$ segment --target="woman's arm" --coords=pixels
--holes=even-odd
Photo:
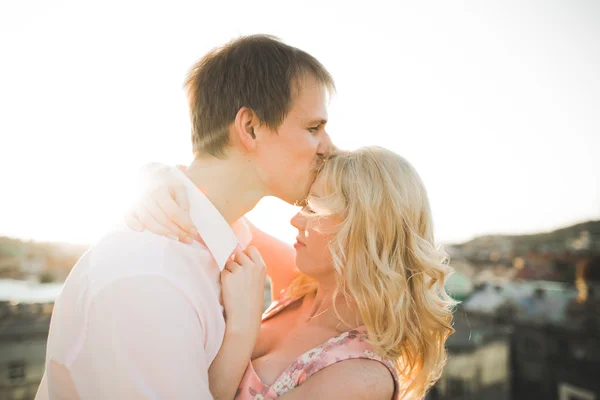
[[[197,230],[189,215],[189,201],[186,187],[175,174],[175,168],[158,163],[150,163],[141,168],[140,178],[142,185],[142,192],[137,201],[125,215],[124,220],[129,228],[139,231],[146,229],[156,234],[189,244],[193,243]]]
[[[251,222],[246,219],[246,222],[250,228],[252,235],[251,245],[255,246],[259,251],[265,260],[267,271],[267,275],[270,279],[271,283],[271,298],[276,299],[282,291],[286,289],[293,280],[298,276],[299,272],[296,266],[295,261],[296,253],[293,247],[255,227]]]
[[[217,355],[209,368],[209,384],[210,390],[215,400],[230,400],[234,398],[237,390],[249,363],[251,359],[252,351],[256,340],[252,340],[246,332],[241,332],[230,328],[226,324],[226,329],[222,344]]]
[[[235,260],[228,261],[221,275],[223,302],[225,310],[226,326],[224,339],[218,353],[209,369],[209,387],[215,400],[232,400],[235,395],[252,355],[252,351],[260,330],[266,272],[265,263],[257,249],[249,246],[244,252],[235,252]]]

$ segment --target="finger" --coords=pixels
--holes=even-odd
[[[244,252],[246,253],[251,260],[255,263],[264,263],[264,262],[260,253],[257,248],[253,246],[249,246]]]
[[[143,201],[143,205],[148,213],[156,223],[158,223],[161,227],[160,232],[153,232],[170,238],[176,240],[180,237],[186,236],[185,232],[184,232],[171,221],[170,221],[165,213],[153,199],[152,197],[146,197]]]
[[[142,225],[149,231],[158,235],[168,237],[177,240],[177,237],[168,231],[165,227],[155,220],[152,214],[148,210],[146,206],[143,203],[134,209],[134,215]]]
[[[176,196],[181,197],[185,197],[187,202],[187,193],[181,193],[181,189],[178,188],[167,190],[162,187],[153,192],[152,196],[158,205],[160,209],[164,212],[166,217],[173,226],[177,227],[178,236],[188,236],[193,238],[198,233],[190,217],[189,210],[189,205],[184,210],[171,193],[172,190],[176,190]],[[182,190],[185,192],[185,185]]]
[[[243,252],[239,250],[234,251],[235,260],[242,266],[251,266],[253,263],[251,259]]]
[[[230,260],[225,264],[224,270],[226,270],[232,273],[233,273],[240,269],[241,267],[236,261]]]
[[[138,231],[143,231],[144,229],[143,225],[139,222],[137,218],[133,212],[128,212],[124,217],[124,221],[127,226],[131,229]]]
[[[183,229],[188,232],[192,236],[198,235],[197,228],[193,222],[191,218],[190,211],[190,206],[188,194],[186,186],[181,184],[172,188],[172,195],[174,199],[178,206],[176,213],[173,216],[175,224],[176,223]],[[179,216],[177,212],[180,214]]]
[[[266,265],[262,257],[262,256],[256,247],[252,246],[250,246],[245,251],[252,261],[255,267],[256,268],[262,271],[262,273],[266,274]]]
[[[189,235],[187,232],[180,228],[177,224],[173,222],[169,215],[165,210],[163,203],[166,202],[173,202],[167,191],[161,190],[156,190],[154,194],[145,198],[145,203],[149,211],[155,219],[176,236],[181,238]]]
[[[224,282],[231,274],[232,273],[228,270],[224,269],[221,273],[220,275],[221,283],[225,283]]]

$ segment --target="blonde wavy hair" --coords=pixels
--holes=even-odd
[[[452,312],[456,302],[445,292],[444,283],[452,272],[446,254],[434,244],[432,217],[426,190],[417,172],[405,159],[390,151],[379,147],[368,147],[350,152],[337,152],[321,165],[318,173],[324,184],[324,196],[317,198],[309,196],[307,203],[311,210],[307,217],[318,219],[334,215],[343,217],[343,222],[336,226],[334,238],[329,244],[337,279],[337,288],[333,296],[343,295],[357,308],[368,333],[368,337],[378,355],[395,363],[402,387],[397,388],[398,398],[420,399],[440,377],[447,358],[445,341],[454,331],[452,327]],[[301,274],[290,286],[291,294],[301,296],[315,291],[318,283],[310,277]]]

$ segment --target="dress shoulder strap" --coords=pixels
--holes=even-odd
[[[382,363],[390,372],[394,380],[395,387],[394,400],[397,396],[399,384],[397,371],[393,363],[377,355],[373,350],[372,345],[368,342],[367,337],[366,328],[360,327],[345,332],[338,336],[330,339],[321,345],[307,352],[301,356],[288,367],[275,383],[272,387],[280,395],[293,388],[301,384],[307,379],[317,372],[333,364],[350,359],[370,359]]]
[[[303,297],[291,297],[288,292],[289,291],[284,291],[280,297],[272,302],[270,306],[263,312],[262,317],[262,322],[272,317],[280,312],[288,306],[294,303]]]

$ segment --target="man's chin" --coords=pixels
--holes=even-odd
[[[291,205],[296,206],[304,206],[305,203],[308,196],[308,191],[304,192],[306,193],[299,194],[295,194],[286,198],[279,198],[282,200]]]
[[[287,190],[276,190],[279,189],[284,189],[282,188],[273,188],[272,192],[272,196],[276,197],[285,202],[291,205],[296,206],[302,205],[306,200],[308,196],[312,182],[306,185],[304,190],[300,191],[300,190],[291,191],[291,190],[285,191]]]
[[[292,198],[289,200],[281,199],[283,200],[287,203],[293,206],[302,207],[303,207],[307,196],[302,196],[304,197],[296,198],[296,197],[292,199]]]

